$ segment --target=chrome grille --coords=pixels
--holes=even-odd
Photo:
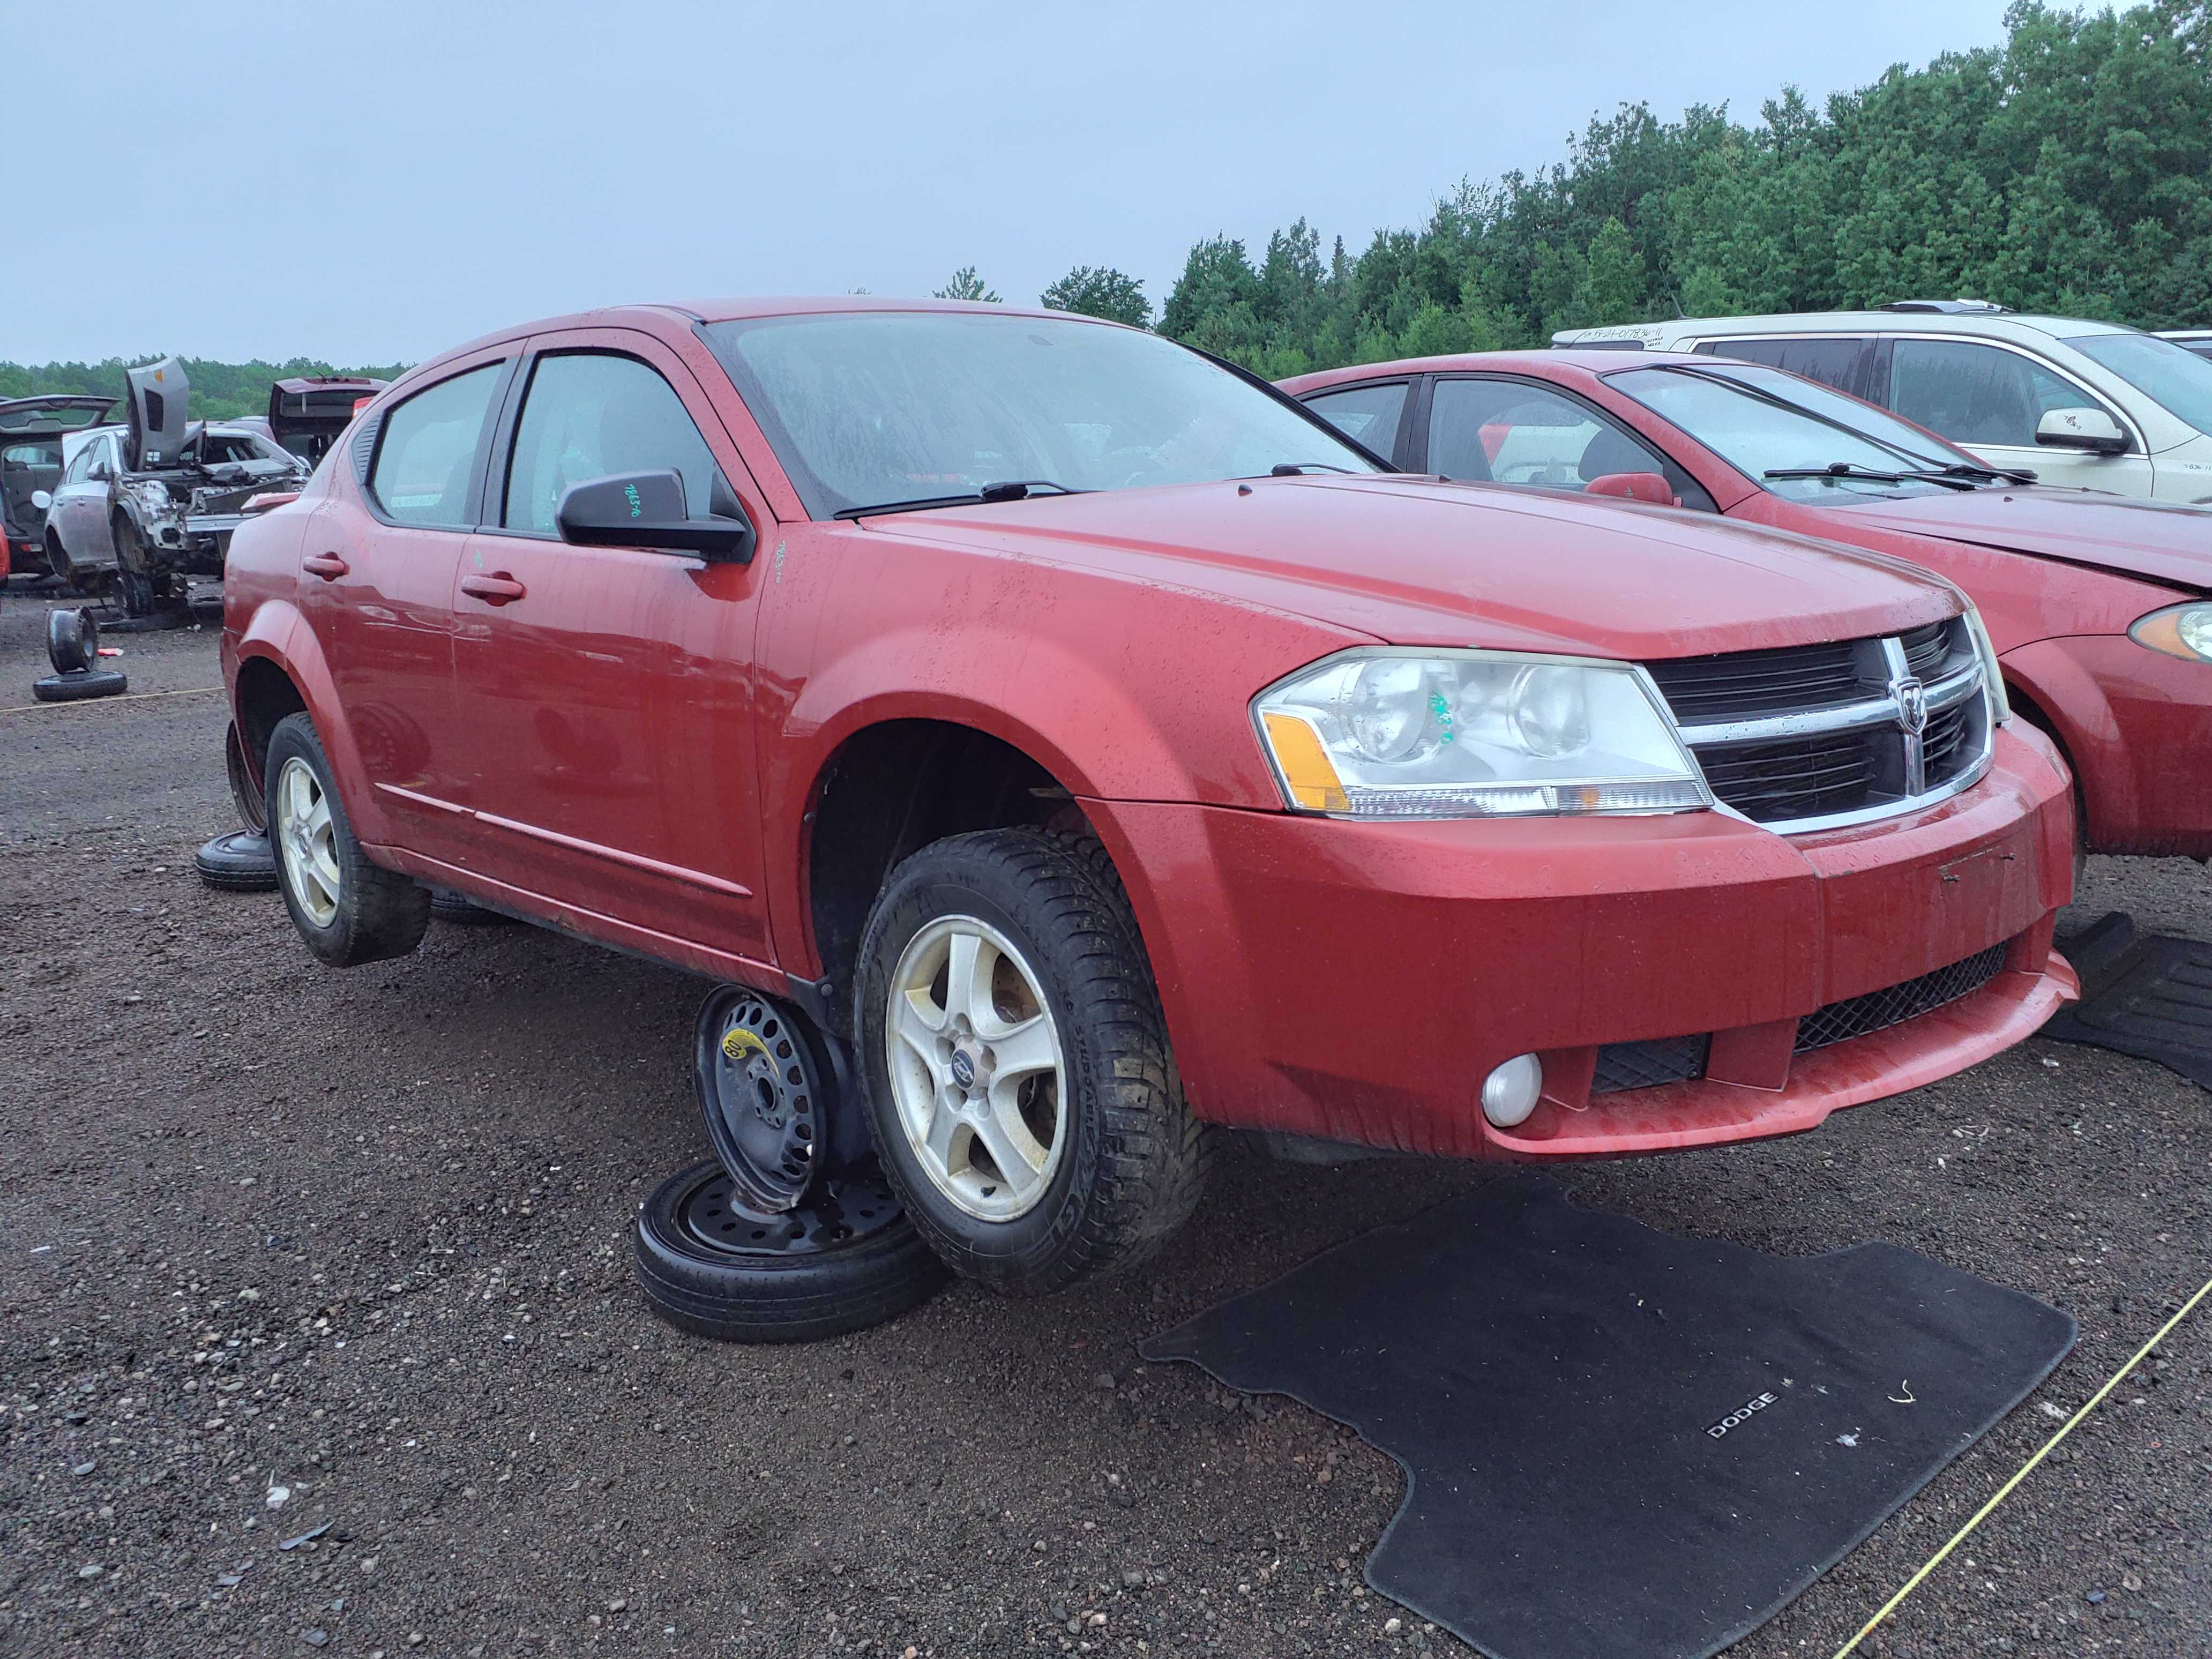
[[[1646,664],[1718,799],[1749,819],[1786,833],[1827,828],[1913,810],[1966,787],[1981,775],[1990,750],[1991,730],[1980,661],[1964,618],[1953,618],[1888,636]]]

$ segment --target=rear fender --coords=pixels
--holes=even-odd
[[[272,599],[259,606],[234,647],[237,665],[228,676],[233,718],[246,730],[237,694],[244,665],[252,660],[266,660],[283,672],[299,691],[330,763],[348,819],[358,840],[374,844],[392,840],[390,823],[369,784],[357,743],[345,718],[318,638],[293,603]],[[266,781],[261,775],[262,756],[248,744],[247,763],[256,785],[265,791]]]

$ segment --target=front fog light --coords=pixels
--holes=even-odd
[[[1537,1055],[1525,1053],[1498,1066],[1485,1079],[1480,1097],[1485,1117],[1495,1127],[1509,1129],[1527,1121],[1539,1102],[1542,1085],[1542,1069]]]

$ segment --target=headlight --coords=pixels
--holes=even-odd
[[[1343,653],[1287,678],[1255,698],[1252,714],[1292,809],[1361,817],[1429,817],[1605,812],[1650,813],[1711,806],[1711,796],[1642,672],[1624,664],[1475,651],[1429,653],[1376,647]]]
[[[1990,716],[1993,725],[2002,725],[2010,719],[2009,703],[1997,654],[1978,608],[1969,604],[1964,617],[1982,669],[1990,706]]]
[[[2212,603],[2198,601],[2167,608],[2148,615],[2131,625],[2129,635],[2139,644],[2169,655],[2191,660],[2212,660]]]

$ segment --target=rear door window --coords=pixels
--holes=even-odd
[[[1869,342],[1860,338],[1814,338],[1753,337],[1700,342],[1694,349],[1697,353],[1763,364],[1807,377],[1853,395],[1865,395],[1865,379],[1862,366]]]
[[[1321,391],[1302,399],[1307,406],[1352,440],[1387,461],[1393,456],[1407,402],[1409,382],[1399,381]]]
[[[683,478],[687,510],[694,517],[708,515],[717,467],[707,444],[675,391],[658,372],[635,359],[609,353],[576,351],[539,357],[519,421],[501,523],[511,530],[550,537],[557,534],[556,514],[562,495],[577,483],[608,475],[675,470]]]
[[[1523,382],[1477,378],[1443,378],[1437,380],[1432,392],[1427,469],[1456,479],[1577,489],[1600,477],[1626,472],[1662,472],[1662,464],[1640,443],[1584,405],[1562,394]]]
[[[396,404],[384,419],[369,481],[369,493],[384,513],[399,524],[431,527],[460,527],[471,523],[470,486],[493,394],[505,365],[494,362],[439,383]]]
[[[1895,413],[1965,447],[2036,447],[2036,428],[2043,414],[2053,409],[2104,406],[2079,386],[2013,349],[1967,341],[1899,338],[1893,343],[1887,404]]]

